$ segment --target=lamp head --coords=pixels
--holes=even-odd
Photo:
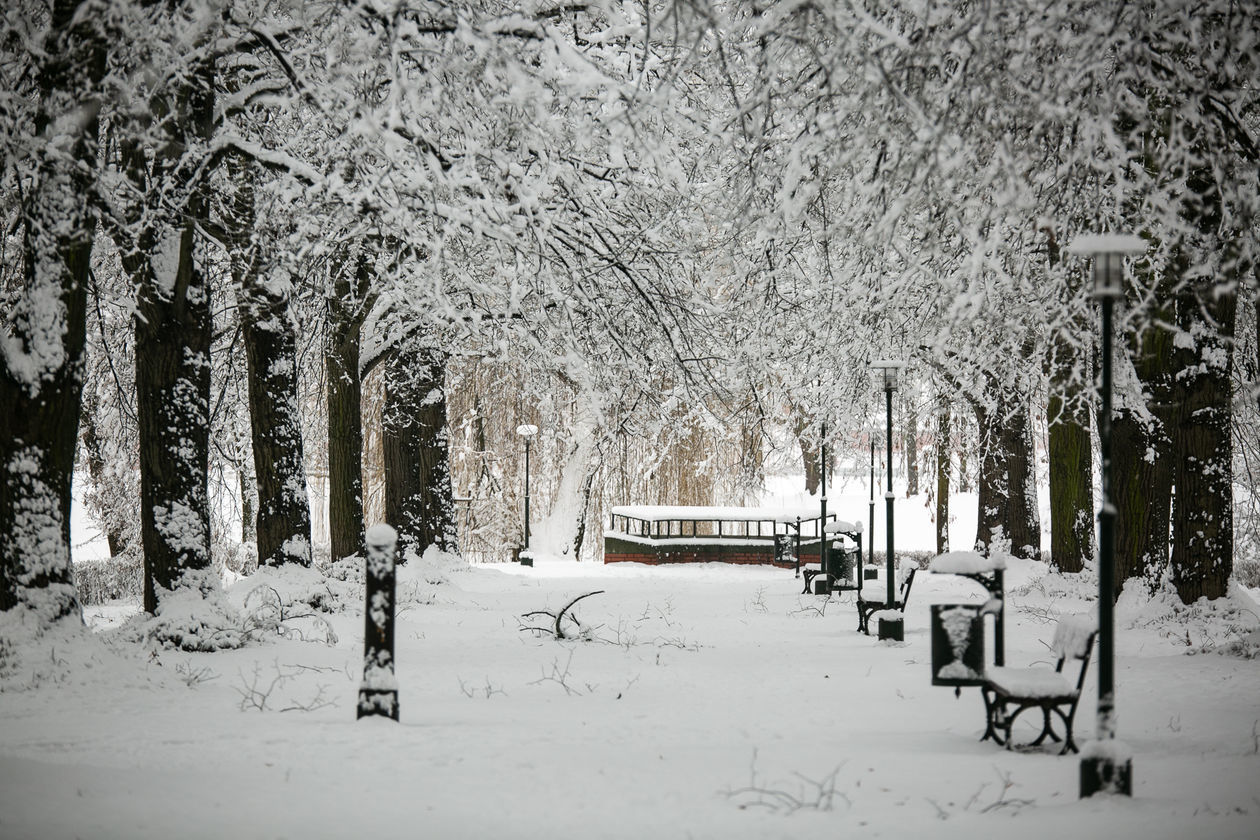
[[[516,431],[518,435],[528,438],[538,434],[538,426],[531,424],[522,424],[517,427]]]
[[[897,391],[899,384],[899,375],[906,363],[899,360],[877,360],[870,363],[870,368],[881,376],[881,383],[885,391]]]
[[[1088,234],[1079,236],[1065,248],[1065,253],[1093,257],[1092,276],[1093,286],[1092,295],[1097,299],[1122,297],[1123,292],[1124,256],[1143,254],[1148,246],[1146,241],[1139,236],[1128,234]]]

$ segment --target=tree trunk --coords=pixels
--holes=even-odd
[[[1011,552],[1020,556],[1037,558],[1040,552],[1040,525],[1035,492],[1035,475],[1029,413],[1023,398],[998,395],[994,406],[988,407],[977,404],[975,408],[981,445],[976,545],[987,551],[996,535],[1009,540]]]
[[[258,489],[252,470],[241,464],[238,468],[238,484],[241,501],[241,542],[249,542],[256,534],[256,501]]]
[[[92,488],[91,492],[87,495],[89,499],[98,499],[101,491],[110,480],[102,448],[102,441],[99,431],[97,417],[97,400],[92,398],[90,389],[85,397],[81,419],[82,442],[84,449],[84,455]],[[125,536],[117,526],[117,518],[98,503],[92,506],[95,517],[104,529],[111,558],[116,558],[122,555],[126,548]]]
[[[936,553],[941,554],[949,552],[949,517],[951,458],[951,413],[948,398],[943,393],[938,399],[936,449],[936,494],[935,505],[936,527]]]
[[[362,465],[363,445],[360,357],[361,328],[369,306],[366,299],[370,288],[371,264],[370,254],[361,254],[356,259],[343,262],[337,268],[327,300],[329,322],[327,342],[324,349],[324,362],[328,385],[329,527],[333,560],[341,559],[358,553],[363,541],[364,527]]]
[[[1194,346],[1178,345],[1173,352],[1174,379],[1180,411],[1173,438],[1176,455],[1174,460],[1173,541],[1171,560],[1172,581],[1184,603],[1189,604],[1201,597],[1214,599],[1226,596],[1233,567],[1233,551],[1232,346],[1237,297],[1233,286],[1191,282],[1178,298],[1178,324],[1183,332],[1195,337]]]
[[[273,277],[265,281],[256,272],[244,279],[242,320],[249,374],[248,379],[253,453],[259,500],[256,529],[260,565],[276,566],[292,562],[309,566],[311,558],[311,523],[300,417],[297,375],[297,331],[290,304],[292,284]]]
[[[403,544],[421,554],[430,544],[451,551],[456,543],[449,455],[445,389],[445,359],[438,350],[396,350],[387,370],[385,403],[382,422],[385,471],[386,518],[398,530]]]
[[[1052,392],[1048,405],[1049,426],[1048,441],[1051,536],[1051,562],[1060,572],[1075,573],[1082,571],[1094,552],[1092,457],[1088,413],[1069,406],[1059,394]]]
[[[594,481],[599,468],[595,467],[589,469],[582,485],[581,496],[582,501],[577,514],[576,533],[574,539],[574,560],[580,562],[582,558],[581,554],[585,537],[587,514],[589,510]]]
[[[188,585],[206,590],[211,562],[207,482],[209,442],[210,349],[212,330],[209,289],[202,259],[194,255],[197,220],[207,219],[209,202],[205,184],[185,181],[191,173],[180,171],[182,157],[211,134],[214,114],[214,67],[208,60],[192,66],[188,78],[175,84],[167,100],[156,99],[151,103],[153,123],[145,127],[158,133],[123,143],[124,166],[135,188],[142,193],[154,185],[189,189],[185,205],[163,206],[164,197],[149,193],[129,221],[140,229],[135,241],[122,244],[122,260],[136,287],[136,382],[141,475],[141,541],[144,552],[144,610],[155,613],[163,592]]]
[[[1141,417],[1133,411],[1121,409],[1113,416],[1111,486],[1112,503],[1117,508],[1117,523],[1115,533],[1116,597],[1126,581],[1135,578],[1145,578],[1153,582],[1168,563],[1170,512],[1173,473],[1170,440],[1164,433],[1164,424],[1156,417]]]
[[[1088,353],[1077,349],[1079,337],[1091,334],[1087,308],[1081,308],[1083,277],[1079,271],[1068,271],[1061,287],[1061,303],[1070,306],[1076,304],[1073,314],[1051,337],[1047,366],[1050,389],[1047,407],[1051,548],[1051,563],[1062,573],[1080,573],[1094,556],[1094,511],[1092,459],[1089,410],[1085,398],[1088,385]],[[1060,263],[1059,246],[1053,232],[1048,231],[1049,264],[1053,267]]]
[[[809,424],[799,418],[795,421],[795,434],[801,450],[806,484],[807,494],[817,495],[821,481],[821,470],[820,451],[815,442],[808,438]]]
[[[230,261],[238,296],[238,309],[246,351],[251,440],[258,500],[255,528],[259,565],[278,566],[288,563],[311,564],[311,519],[304,460],[297,377],[298,367],[296,325],[291,306],[293,284],[287,270],[270,259],[267,246],[257,240],[252,168],[238,163],[230,166],[235,193],[227,211],[233,216],[225,222],[233,234]]]
[[[52,4],[48,33],[43,43],[37,80],[39,102],[33,128],[40,155],[31,189],[20,198],[25,238],[24,289],[4,318],[5,341],[0,342],[0,612],[21,606],[33,612],[40,626],[80,612],[71,569],[70,518],[72,484],[82,389],[82,357],[86,339],[87,280],[96,220],[87,203],[97,165],[99,83],[105,71],[106,44],[96,29],[98,12],[83,13],[81,3],[58,0]]]
[[[975,409],[978,427],[979,456],[977,530],[975,541],[977,550],[987,551],[994,538],[1010,537],[1007,525],[1009,510],[1009,470],[1007,464],[1007,454],[1003,446],[1003,427],[1000,420],[1002,409],[1000,404],[992,409],[977,403]]]
[[[1003,418],[1007,457],[1009,500],[1007,533],[1011,536],[1011,553],[1030,559],[1039,559],[1041,550],[1040,518],[1036,490],[1035,457],[1030,413],[1026,399],[1018,397],[1010,401]]]
[[[140,442],[142,542],[145,555],[144,609],[155,613],[160,590],[172,590],[184,583],[185,574],[210,568],[209,512],[207,491],[211,326],[207,280],[193,261],[194,231],[191,221],[179,230],[174,284],[168,284],[146,258],[140,272],[136,327],[136,384]]]
[[[1125,407],[1122,403],[1113,416],[1111,480],[1112,500],[1117,512],[1115,536],[1115,598],[1129,579],[1145,578],[1153,588],[1168,565],[1175,454],[1171,435],[1179,422],[1180,406],[1175,384],[1173,365],[1174,332],[1166,326],[1176,319],[1173,302],[1176,271],[1171,271],[1159,277],[1145,277],[1142,286],[1155,286],[1149,308],[1136,314],[1140,328],[1126,336],[1125,346],[1142,393],[1138,398],[1147,410]],[[1131,285],[1126,291],[1128,304],[1138,307],[1140,297]]]
[[[919,471],[917,441],[918,435],[917,418],[912,405],[906,404],[906,428],[904,436],[904,452],[906,465],[907,485],[906,498],[919,494]]]

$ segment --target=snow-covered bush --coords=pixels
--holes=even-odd
[[[103,603],[115,600],[142,600],[143,564],[141,553],[128,551],[116,557],[96,560],[76,561],[72,567],[75,585],[81,603],[86,605]]]
[[[361,587],[365,584],[365,564],[363,558],[357,554],[333,561],[329,559],[326,552],[322,558],[317,552],[314,562],[314,567],[322,573],[326,579],[339,581]]]
[[[237,576],[248,576],[254,573],[259,567],[256,541],[250,541],[239,543],[226,541],[221,543],[217,541],[212,546],[212,561],[216,568],[222,568]]]
[[[331,644],[337,642],[337,635],[322,614],[342,612],[359,603],[362,597],[362,585],[326,576],[318,569],[291,564],[280,567],[262,566],[252,575],[237,582],[228,589],[228,597],[245,618],[243,628],[251,639],[264,639],[271,636],[322,641]]]
[[[1234,573],[1236,581],[1242,586],[1254,589],[1260,588],[1260,531],[1239,532],[1235,544]]]
[[[224,595],[217,574],[212,569],[184,574],[183,585],[162,595],[155,615],[141,614],[124,625],[119,632],[123,638],[152,642],[164,648],[203,652],[240,648],[249,641],[242,617]]]
[[[11,675],[17,669],[17,651],[15,643],[9,638],[7,634],[0,634],[0,681]]]

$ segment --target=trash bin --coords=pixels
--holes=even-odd
[[[850,552],[839,542],[832,542],[832,550],[829,555],[832,564],[831,569],[832,577],[842,584],[847,586],[854,578],[854,556],[856,552]]]
[[[984,656],[984,627],[981,604],[932,604],[930,610],[932,686],[978,686],[983,684]]]
[[[792,552],[792,542],[789,534],[776,534],[774,538],[774,563],[784,565],[792,565],[795,561]]]

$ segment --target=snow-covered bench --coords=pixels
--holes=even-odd
[[[861,590],[857,603],[858,616],[859,620],[858,631],[869,635],[869,622],[872,614],[881,611],[895,611],[903,614],[910,594],[917,567],[912,565],[900,587],[900,597],[895,599],[891,604],[887,602],[885,589],[881,587],[871,587]]]
[[[1014,721],[1025,710],[1038,707],[1043,713],[1043,729],[1031,745],[1039,745],[1048,737],[1054,741],[1065,741],[1061,754],[1078,751],[1072,732],[1073,722],[1097,630],[1096,618],[1086,613],[1060,617],[1050,649],[1058,659],[1053,670],[1048,667],[992,667],[985,670],[982,691],[986,709],[986,730],[982,740],[992,738],[999,744],[1011,748],[1011,732]],[[1080,660],[1080,669],[1073,684],[1062,671],[1067,660]],[[1062,740],[1052,727],[1051,713],[1058,715],[1065,728],[1065,736]]]

